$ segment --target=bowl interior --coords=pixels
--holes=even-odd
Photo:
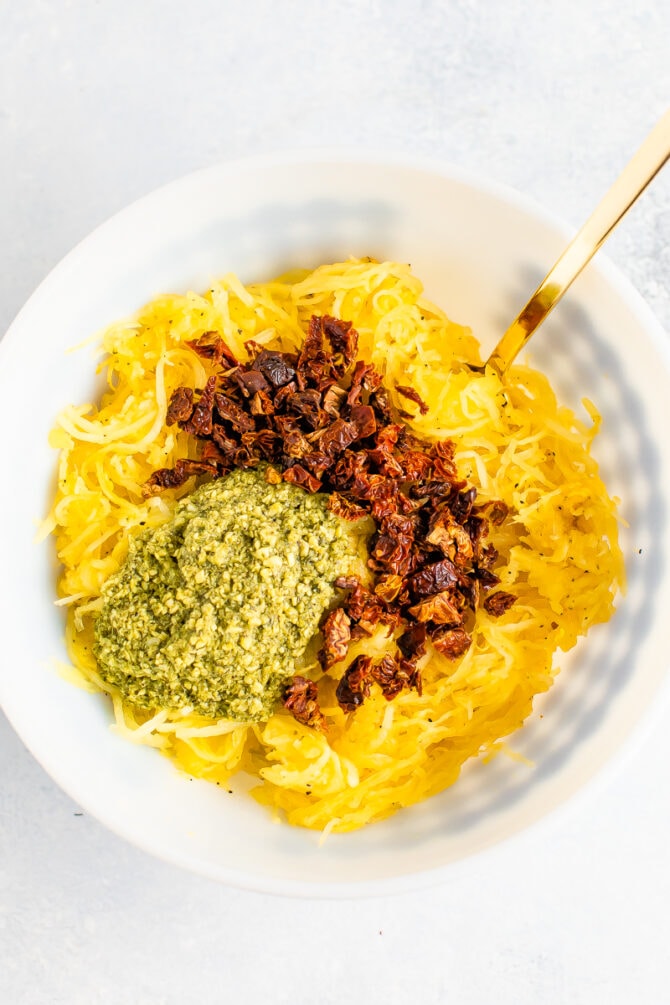
[[[130,744],[107,729],[112,717],[103,699],[77,690],[57,676],[53,661],[64,657],[62,619],[53,603],[54,557],[48,544],[34,545],[35,523],[43,516],[53,484],[55,457],[46,440],[55,415],[65,404],[91,398],[95,385],[92,350],[65,351],[161,292],[205,289],[211,279],[232,269],[246,281],[264,279],[297,265],[311,266],[357,254],[409,261],[431,297],[456,321],[471,326],[487,351],[565,245],[567,231],[509,192],[469,182],[450,171],[402,162],[314,154],[223,165],[176,182],[130,207],[92,234],[43,283],[15,322],[0,349],[0,437],[13,490],[3,492],[0,504],[5,535],[5,566],[12,578],[2,611],[4,655],[0,677],[0,700],[20,736],[57,782],[88,811],[133,842],[169,860],[230,882],[267,891],[346,894],[401,888],[515,834],[563,803],[613,756],[651,702],[667,666],[659,613],[668,605],[667,528],[662,510],[669,485],[669,450],[664,432],[669,359],[662,334],[639,298],[607,263],[592,264],[531,345],[530,358],[549,374],[562,400],[578,409],[583,396],[593,399],[605,419],[595,448],[609,490],[620,497],[629,587],[612,622],[595,630],[561,661],[563,671],[551,692],[536,703],[536,715],[513,740],[512,747],[535,764],[534,769],[501,756],[490,764],[469,766],[453,790],[352,836],[331,835],[322,847],[316,834],[277,824],[243,792],[244,782],[233,781],[232,792],[184,778],[155,751]]]

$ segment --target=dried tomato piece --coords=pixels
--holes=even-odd
[[[390,423],[393,421],[391,407],[388,393],[384,388],[380,388],[370,395],[369,402],[373,407],[375,412],[384,423]]]
[[[292,484],[301,486],[311,493],[317,493],[322,486],[322,482],[300,465],[296,464],[283,472],[283,479]]]
[[[244,397],[252,397],[257,393],[261,391],[266,392],[270,389],[270,385],[261,372],[257,370],[251,370],[245,371],[239,368],[234,373],[234,379],[241,391]]]
[[[409,687],[415,689],[420,697],[422,694],[422,678],[421,673],[414,660],[400,659],[399,661],[399,665],[402,671],[408,675],[409,681]]]
[[[425,624],[417,623],[410,625],[407,629],[396,641],[399,649],[404,657],[410,660],[425,654],[426,648],[427,629]]]
[[[295,379],[294,358],[289,354],[263,349],[256,357],[253,362],[252,369],[260,371],[269,383],[276,388],[282,387]]]
[[[348,450],[338,457],[333,470],[330,474],[330,478],[334,487],[341,490],[351,489],[354,485],[365,484],[368,477],[368,460],[364,453],[358,453]]]
[[[342,519],[349,521],[356,521],[369,515],[367,510],[348,500],[343,496],[336,492],[332,492],[328,498],[327,508]]]
[[[450,659],[455,659],[461,656],[469,649],[472,642],[471,636],[461,627],[453,628],[441,628],[431,633],[431,640],[433,645],[438,652]]]
[[[285,687],[282,700],[284,706],[298,722],[322,732],[326,732],[326,725],[325,718],[318,705],[318,689],[314,681],[298,675],[293,678]]]
[[[445,441],[450,449],[444,450],[439,449],[444,445],[439,443],[434,444],[433,457],[433,471],[434,477],[457,485],[457,471],[455,463],[453,459],[454,445],[451,441]],[[461,482],[461,487],[465,487],[465,483]]]
[[[308,333],[298,361],[298,371],[304,377],[309,377],[316,382],[319,389],[323,389],[333,376],[340,377],[346,372],[356,353],[358,344],[358,334],[350,323],[327,315],[321,316],[314,315],[311,319]]]
[[[283,443],[283,451],[287,457],[298,458],[303,458],[310,454],[312,449],[309,442],[300,430],[290,428],[285,425],[282,433]]]
[[[299,420],[296,416],[284,414],[282,415],[275,415],[273,419],[273,425],[279,435],[283,438],[288,434],[296,431],[301,433]],[[275,398],[275,408],[277,408],[276,404],[278,395]]]
[[[349,491],[355,498],[371,501],[387,499],[394,497],[398,491],[398,485],[397,481],[381,475],[364,473],[356,477],[350,486]]]
[[[321,451],[332,456],[341,453],[355,441],[358,437],[357,427],[352,423],[339,418],[324,429],[319,438],[319,444]]]
[[[358,347],[358,334],[351,323],[326,315],[321,318],[322,331],[329,341],[334,357],[341,357],[336,363],[336,369],[340,376],[345,372],[355,357]]]
[[[447,590],[426,599],[409,608],[409,613],[420,622],[426,622],[431,621],[436,624],[460,624],[462,620],[462,615],[455,597],[451,591]]]
[[[215,463],[217,467],[217,471],[222,468],[228,470],[229,466],[229,460],[216,444],[213,440],[207,440],[204,445],[201,456],[201,461],[210,461]]]
[[[405,398],[417,404],[421,415],[425,415],[428,411],[428,407],[416,390],[410,387],[396,384],[396,391]]]
[[[377,448],[366,450],[368,457],[377,468],[379,473],[391,478],[396,479],[403,477],[404,471],[402,466],[391,453]]]
[[[473,486],[465,491],[456,493],[455,497],[450,503],[450,509],[455,520],[462,524],[469,518],[477,495],[477,491]]]
[[[187,387],[177,387],[172,395],[167,409],[166,418],[167,425],[172,425],[177,422],[182,423],[190,419],[194,408],[194,393],[192,389]]]
[[[415,535],[418,524],[417,520],[414,516],[401,514],[396,510],[392,510],[380,518],[381,529],[383,533],[396,537],[403,537],[411,540]],[[397,496],[393,501],[397,503]]]
[[[222,453],[228,458],[236,452],[239,447],[238,441],[233,439],[227,435],[223,426],[218,424],[213,424],[211,436],[214,442]]]
[[[336,696],[339,704],[345,712],[352,712],[361,705],[370,692],[370,672],[373,658],[363,655],[358,655],[347,669],[338,684],[336,690]]]
[[[290,403],[298,388],[296,381],[292,380],[287,383],[273,392],[273,400],[275,412],[279,413],[290,407]],[[291,421],[296,422],[296,417],[291,416]]]
[[[370,405],[354,405],[350,411],[349,420],[357,430],[357,439],[363,439],[373,435],[376,431],[377,427],[377,423],[374,411]]]
[[[412,563],[412,539],[406,536],[391,534],[379,534],[370,552],[372,562],[371,567],[380,570],[387,569],[402,576],[406,575],[410,570]]]
[[[399,611],[388,605],[379,597],[366,589],[356,580],[352,592],[345,602],[344,606],[351,619],[361,628],[365,634],[372,634],[376,625],[382,623],[391,629],[397,625],[401,616]],[[336,585],[342,580],[336,580]]]
[[[479,554],[481,550],[482,539],[488,534],[488,521],[483,517],[472,513],[464,522],[465,529],[472,543],[474,553]]]
[[[380,687],[385,698],[389,701],[396,697],[404,688],[411,686],[412,673],[408,673],[407,669],[392,657],[387,655],[371,668],[371,677]]]
[[[390,454],[398,442],[402,429],[400,425],[394,423],[390,423],[379,427],[375,437],[376,448]]]
[[[324,412],[335,418],[339,418],[341,409],[347,397],[347,392],[336,384],[332,384],[325,391],[323,395],[322,407]]]
[[[322,631],[324,638],[324,644],[318,655],[319,662],[325,671],[338,662],[345,658],[351,638],[351,633],[350,629],[351,623],[350,619],[343,608],[339,607],[332,611],[327,617],[322,627]]]
[[[303,456],[302,461],[304,466],[308,467],[312,473],[319,477],[333,464],[333,458],[321,451],[315,450],[311,450]]]
[[[486,597],[483,603],[483,606],[487,613],[496,618],[502,615],[515,603],[518,598],[514,595],[504,591],[498,591]]]
[[[215,396],[216,378],[212,376],[207,381],[205,386],[199,393],[199,397],[194,406],[191,416],[179,425],[186,431],[200,437],[205,437],[210,435],[212,431],[212,417]]]
[[[268,484],[272,484],[276,485],[281,483],[282,477],[280,473],[272,466],[268,466],[265,470],[264,475],[265,479]]]
[[[315,389],[308,388],[301,391],[297,391],[290,399],[289,403],[291,411],[299,415],[303,418],[309,427],[314,430],[326,424],[327,420],[327,416],[321,406],[321,393]]]
[[[501,500],[494,500],[487,506],[487,515],[489,522],[495,526],[500,526],[508,516],[509,512],[509,507]]]
[[[478,558],[477,564],[480,569],[490,569],[494,565],[500,555],[494,545],[490,544],[481,549]]]
[[[265,390],[257,390],[254,394],[249,407],[252,416],[269,416],[275,413],[274,405],[270,396]]]
[[[374,591],[385,603],[392,603],[398,596],[401,590],[403,581],[401,576],[392,573],[381,575],[378,579],[374,586]]]
[[[419,572],[412,576],[409,582],[410,587],[414,594],[420,597],[432,595],[443,590],[456,585],[461,581],[461,576],[453,562],[449,558],[445,558],[440,561],[427,565]]]
[[[173,469],[159,469],[154,471],[142,488],[143,493],[146,497],[157,494],[165,489],[180,487],[193,475],[202,473],[217,474],[217,464],[211,461],[184,459],[178,459]]]
[[[226,343],[216,331],[207,331],[196,340],[187,341],[186,343],[201,357],[211,359],[215,364],[219,364],[224,360],[230,367],[234,367],[238,365],[238,361]]]
[[[252,417],[245,412],[243,408],[227,395],[220,393],[215,393],[214,399],[216,410],[221,419],[229,422],[235,431],[241,433],[255,431],[255,423]]]
[[[232,455],[234,467],[245,468],[253,467],[257,465],[259,459],[255,450],[243,445],[238,447]]]
[[[319,391],[332,382],[330,358],[324,347],[323,318],[313,314],[297,363],[297,371],[304,380],[311,380],[316,386]]]
[[[471,564],[474,554],[472,541],[466,529],[454,519],[450,511],[445,508],[437,512],[431,523],[431,529],[426,538],[427,542],[438,548],[457,565],[464,566]]]
[[[389,495],[388,497],[380,499],[376,499],[371,502],[370,512],[373,518],[379,526],[383,529],[384,522],[390,517],[397,514],[402,496],[400,495]]]
[[[458,590],[459,594],[463,597],[467,606],[476,611],[479,605],[481,586],[480,581],[473,575],[468,575],[463,582],[459,585]]]
[[[500,583],[500,577],[491,572],[487,569],[477,568],[474,573],[482,588],[486,590],[492,588]]]
[[[281,453],[282,447],[281,440],[277,433],[269,429],[265,429],[242,434],[242,445],[248,449],[253,454],[267,461],[275,461]]]
[[[402,468],[404,477],[409,480],[414,481],[421,481],[428,476],[434,466],[434,462],[429,455],[422,451],[414,450],[404,450],[399,455],[397,459]]]
[[[376,370],[373,364],[366,363],[362,360],[358,360],[355,365],[352,375],[350,387],[347,396],[347,404],[353,406],[360,401],[363,386],[369,391],[376,391],[379,387],[381,383],[381,377]]]

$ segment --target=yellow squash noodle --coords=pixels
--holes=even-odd
[[[216,330],[242,360],[247,339],[286,351],[299,348],[311,315],[326,313],[352,322],[360,335],[359,354],[382,370],[393,401],[396,383],[413,385],[430,409],[411,423],[416,434],[428,440],[454,438],[460,474],[478,488],[478,500],[503,499],[512,515],[495,534],[502,588],[517,594],[517,603],[497,620],[479,609],[470,650],[458,661],[450,661],[431,649],[422,660],[423,694],[407,690],[388,703],[376,688],[358,711],[346,716],[336,703],[335,688],[343,663],[320,682],[320,702],[329,726],[326,735],[304,726],[280,709],[266,723],[244,725],[173,711],[135,709],[111,690],[116,728],[132,741],[155,746],[189,774],[223,784],[240,769],[257,778],[256,798],[293,824],[323,830],[350,831],[440,791],[455,782],[465,761],[498,750],[501,739],[520,727],[532,710],[533,696],[550,688],[556,672],[555,652],[570,649],[592,624],[608,620],[624,576],[615,509],[589,450],[600,420],[595,408],[587,401],[585,422],[559,404],[545,376],[527,367],[514,366],[503,383],[493,374],[476,375],[454,362],[479,362],[478,345],[469,330],[451,322],[439,308],[423,300],[421,284],[406,265],[364,259],[295,272],[268,283],[246,286],[229,274],[204,294],[167,295],[150,302],[132,319],[109,327],[101,340],[106,388],[99,403],[68,406],[58,419],[50,441],[60,452],[57,492],[44,531],[54,531],[61,568],[58,603],[68,608],[67,641],[73,666],[66,672],[93,690],[111,691],[98,675],[92,649],[92,629],[103,583],[124,561],[130,537],[169,519],[175,504],[196,482],[145,500],[140,488],[153,471],[194,453],[194,439],[165,421],[168,400],[177,386],[202,387],[211,370],[185,343]],[[349,654],[394,652],[395,646],[382,632],[352,645]],[[307,672],[321,675],[315,658]]]

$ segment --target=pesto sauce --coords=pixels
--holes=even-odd
[[[350,570],[354,548],[343,522],[326,508],[326,495],[311,495],[290,483],[268,484],[263,468],[235,471],[226,477],[203,485],[178,503],[171,521],[131,540],[126,562],[102,587],[102,608],[95,624],[95,654],[103,680],[119,689],[124,698],[138,707],[176,709],[189,707],[201,715],[247,721],[267,719],[272,713],[286,679],[292,676],[327,607],[335,600],[334,578]]]

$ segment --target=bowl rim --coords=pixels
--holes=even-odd
[[[62,777],[57,765],[48,764],[33,750],[28,729],[22,729],[24,717],[0,682],[0,706],[19,738],[56,784],[88,813],[114,833],[152,856],[210,879],[216,879],[234,887],[259,893],[307,898],[347,899],[403,893],[437,884],[481,866],[485,859],[503,853],[512,841],[535,840],[541,828],[555,826],[558,813],[577,812],[584,799],[592,796],[596,786],[605,786],[642,745],[644,738],[670,704],[670,682],[667,673],[656,691],[657,703],[648,703],[619,748],[582,783],[522,829],[466,856],[433,868],[397,876],[354,882],[284,880],[226,866],[214,866],[199,859],[143,839],[134,830],[105,809],[105,802],[80,796],[76,780]],[[200,179],[237,174],[246,170],[267,170],[292,164],[346,164],[380,169],[403,168],[418,174],[433,175],[491,197],[531,217],[567,241],[577,229],[527,195],[506,184],[488,179],[444,160],[376,148],[315,146],[303,148],[289,148],[219,161],[182,175],[136,198],[98,224],[51,268],[13,319],[0,342],[0,365],[17,338],[34,304],[49,294],[52,286],[58,284],[61,274],[75,265],[101,233],[123,224],[139,207],[199,184]],[[598,273],[610,284],[653,339],[654,348],[670,373],[670,340],[646,301],[620,269],[601,252],[587,268]]]

